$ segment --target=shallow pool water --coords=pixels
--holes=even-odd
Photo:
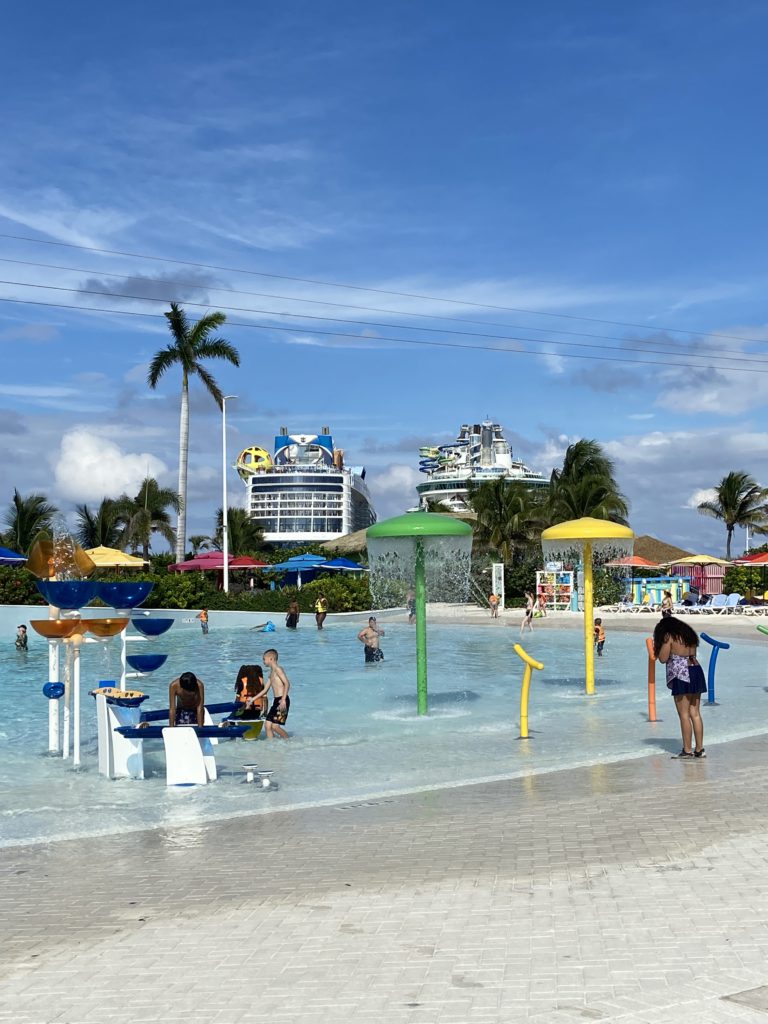
[[[290,742],[225,742],[216,749],[221,778],[207,787],[169,791],[165,785],[162,742],[146,744],[148,779],[108,781],[97,773],[95,708],[92,698],[83,696],[83,769],[75,773],[68,762],[47,755],[47,702],[40,690],[47,677],[47,646],[35,636],[29,652],[0,651],[0,698],[3,710],[0,737],[4,782],[0,796],[0,842],[4,845],[202,821],[310,804],[335,803],[491,779],[511,777],[680,749],[677,719],[659,668],[658,724],[647,723],[646,653],[643,634],[609,631],[604,657],[596,660],[596,696],[586,697],[583,690],[581,635],[576,629],[542,630],[524,639],[524,647],[546,667],[533,675],[530,709],[531,739],[519,740],[519,700],[522,665],[513,651],[516,629],[432,624],[429,628],[430,716],[421,719],[415,713],[415,649],[413,629],[402,623],[386,626],[384,662],[365,667],[356,623],[336,620],[320,633],[310,626],[266,635],[244,629],[214,630],[206,637],[190,629],[175,629],[153,644],[136,645],[135,650],[169,652],[169,660],[160,672],[137,684],[152,696],[143,709],[167,707],[167,681],[190,668],[205,680],[207,702],[230,700],[239,664],[259,660],[266,647],[275,646],[291,681]],[[735,639],[718,660],[717,707],[704,707],[706,745],[768,731],[768,641]],[[101,680],[117,678],[120,645],[112,642],[82,648],[83,694]],[[242,763],[250,761],[273,770],[280,789],[269,793],[243,783]],[[705,667],[710,649],[702,644]]]

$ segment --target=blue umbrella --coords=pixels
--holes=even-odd
[[[316,568],[324,571],[327,570],[345,572],[365,572],[369,571],[367,568],[349,559],[343,557],[339,557],[327,562],[324,562]]]
[[[306,554],[304,555],[294,556],[283,562],[272,565],[264,566],[262,571],[273,571],[296,575],[298,588],[302,587],[302,574],[305,579],[310,578],[320,566],[324,563],[325,559],[321,556]]]
[[[20,565],[28,560],[26,557],[4,547],[0,547],[0,565]]]

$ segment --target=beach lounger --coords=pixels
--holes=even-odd
[[[727,596],[724,608],[725,614],[730,614],[741,613],[743,609],[739,602],[742,600],[742,595],[736,593],[732,593]]]
[[[714,595],[708,603],[701,607],[701,611],[706,614],[719,614],[723,612],[726,604],[727,598],[723,593],[718,595]]]

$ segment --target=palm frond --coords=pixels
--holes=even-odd
[[[236,366],[240,366],[240,358],[239,353],[235,347],[225,339],[221,338],[214,338],[203,342],[195,348],[195,354],[197,359],[221,359],[229,362]]]
[[[195,372],[203,383],[207,391],[214,399],[221,410],[223,403],[223,392],[214,377],[205,367],[198,363],[195,368]]]
[[[166,371],[176,364],[181,362],[181,353],[175,346],[167,346],[166,348],[156,353],[150,364],[147,375],[147,383],[150,388],[154,389]]]

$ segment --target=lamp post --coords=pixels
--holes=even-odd
[[[235,399],[239,396],[231,395],[222,396],[222,486],[223,494],[222,517],[222,541],[223,563],[223,589],[226,594],[229,590],[228,513],[227,482],[227,453],[226,430],[226,404],[228,400]]]

